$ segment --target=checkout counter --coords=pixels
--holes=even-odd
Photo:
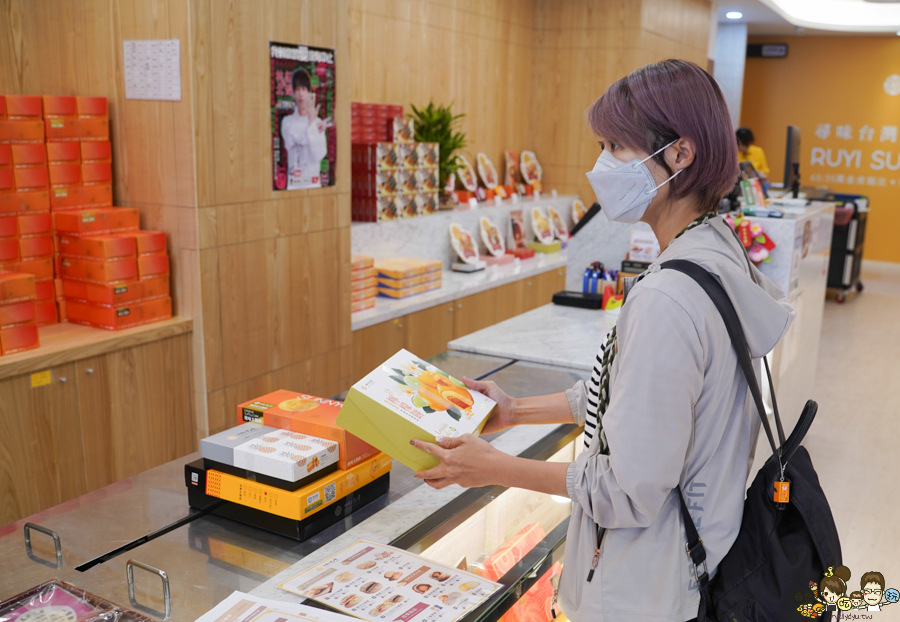
[[[497,550],[524,526],[539,523],[545,536],[500,579],[503,588],[464,619],[496,621],[563,558],[571,502],[567,499],[497,486],[469,490],[456,486],[437,491],[414,479],[412,471],[395,461],[390,475],[390,491],[307,541],[299,542],[210,514],[199,515],[188,507],[183,465],[200,457],[195,453],[51,508],[0,529],[0,602],[54,577],[155,620],[193,621],[237,590],[268,598],[300,603],[305,600],[276,586],[361,538],[389,544],[455,567],[463,556],[471,570]],[[510,358],[447,352],[428,360],[456,377],[491,378],[514,395],[525,396],[563,391],[590,372],[516,361]],[[581,429],[573,425],[540,425],[515,428],[485,437],[505,453],[542,460],[573,461],[581,447]],[[125,546],[130,548],[106,561],[97,560],[109,551]],[[139,539],[154,532],[158,536],[142,543]]]

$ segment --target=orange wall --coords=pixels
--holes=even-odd
[[[786,125],[792,124],[801,127],[801,175],[804,184],[827,186],[835,192],[863,194],[870,198],[871,208],[864,253],[865,259],[900,262],[900,95],[888,95],[883,86],[889,75],[900,75],[900,38],[896,37],[752,37],[752,43],[785,42],[790,46],[786,59],[747,58],[741,122],[753,130],[758,144],[766,151],[773,181],[782,181],[783,174]],[[897,129],[895,141],[881,134],[883,126]],[[886,155],[896,170],[880,167]],[[866,127],[874,131],[868,140]]]

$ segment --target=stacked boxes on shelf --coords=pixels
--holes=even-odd
[[[11,354],[39,347],[36,302],[37,293],[34,276],[26,273],[0,270],[0,354]]]
[[[351,102],[351,137],[352,143],[364,143],[387,142],[392,141],[393,119],[403,117],[403,107],[399,105],[363,103],[357,102]]]
[[[351,311],[355,312],[374,307],[377,290],[377,273],[374,267],[374,261],[372,257],[353,254],[351,258]]]
[[[442,284],[442,262],[438,260],[398,257],[375,261],[374,266],[378,274],[378,294],[393,298],[402,298],[440,288]]]

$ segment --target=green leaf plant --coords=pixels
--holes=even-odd
[[[449,176],[461,167],[455,160],[455,153],[465,147],[467,143],[466,135],[459,130],[464,113],[454,115],[451,109],[452,104],[437,106],[431,101],[425,108],[418,108],[414,105],[410,106],[413,112],[410,116],[415,122],[415,140],[419,142],[426,142],[439,143],[439,176],[440,190],[442,195]]]

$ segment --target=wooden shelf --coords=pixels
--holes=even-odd
[[[175,317],[171,319],[119,331],[110,331],[69,323],[56,324],[40,329],[41,348],[31,351],[0,357],[0,379],[41,371],[50,367],[178,335],[192,331],[192,322],[191,318]]]

